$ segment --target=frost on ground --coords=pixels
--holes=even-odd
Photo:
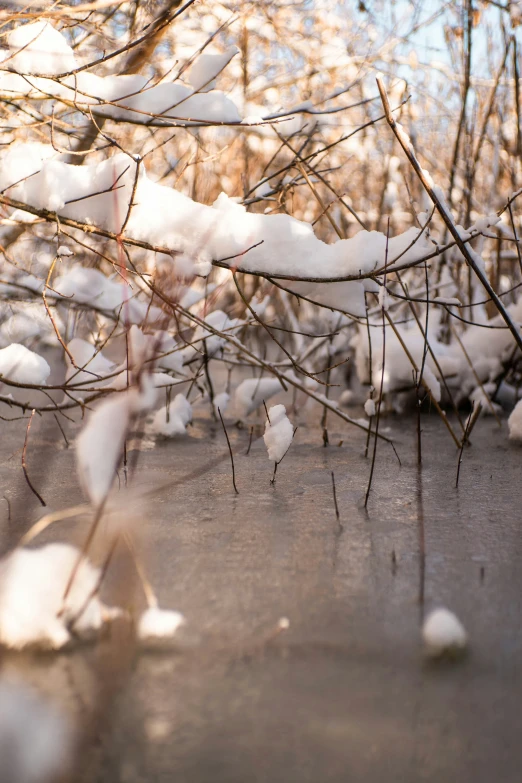
[[[466,649],[468,641],[467,634],[462,624],[455,614],[446,608],[439,608],[432,611],[425,619],[422,630],[422,635],[426,653],[431,657],[437,657],[446,654],[456,654],[461,653]]]
[[[13,421],[31,411],[74,432],[78,479],[98,522],[117,483],[123,497],[135,470],[120,470],[129,446],[144,432],[162,437],[185,436],[192,418],[229,414],[228,431],[249,419],[250,438],[261,420],[269,459],[278,465],[292,443],[295,421],[323,429],[323,445],[328,446],[328,427],[354,425],[375,438],[374,457],[387,429],[374,416],[407,409],[412,400],[421,414],[439,415],[460,447],[468,434],[459,424],[473,402],[497,416],[516,405],[508,423],[511,439],[522,440],[520,333],[522,306],[517,231],[520,227],[519,191],[507,196],[506,173],[515,169],[519,118],[505,97],[512,64],[508,49],[499,78],[473,81],[473,100],[492,107],[480,139],[465,140],[475,159],[469,172],[459,159],[448,173],[430,135],[421,146],[423,159],[433,161],[433,174],[410,164],[420,137],[415,118],[426,115],[433,123],[445,106],[426,89],[415,91],[419,58],[413,49],[408,63],[412,84],[393,77],[389,99],[395,121],[386,126],[375,93],[374,69],[383,52],[374,28],[358,25],[346,48],[346,7],[309,3],[304,28],[292,29],[293,3],[271,3],[270,19],[252,3],[239,26],[224,16],[225,6],[184,4],[157,30],[159,3],[122,3],[117,14],[103,1],[82,20],[62,15],[38,19],[38,7],[6,21],[0,52],[0,92],[4,134],[0,155],[0,415]],[[74,550],[62,544],[36,550],[17,550],[2,561],[1,636],[10,647],[40,642],[59,649],[69,641],[75,606],[55,612]],[[169,637],[178,627],[181,616],[152,607],[142,616],[138,631],[145,638]],[[458,645],[442,609],[426,621],[424,636],[432,649]],[[462,91],[455,74],[445,70],[451,112],[444,117],[446,136]],[[102,607],[93,599],[76,624],[100,629]],[[85,559],[75,589],[83,596],[100,572]],[[506,26],[519,24],[519,3],[496,4]],[[387,73],[398,74],[407,65],[386,42]],[[303,96],[299,68],[312,58],[314,69]],[[243,459],[241,433],[232,432],[230,458]],[[343,403],[359,407],[352,417],[340,408]],[[178,457],[179,442],[162,445]],[[286,40],[277,41],[282,13]],[[288,87],[287,63],[296,64]],[[349,433],[339,441],[352,449]],[[142,43],[156,47],[143,56]]]

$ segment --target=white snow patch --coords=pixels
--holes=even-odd
[[[214,409],[217,414],[218,410],[223,414],[226,410],[230,401],[230,395],[226,392],[221,392],[214,397],[213,402]]]
[[[192,406],[183,394],[179,393],[171,402],[167,411],[167,406],[164,406],[157,411],[154,416],[151,427],[152,431],[157,434],[166,437],[173,437],[186,434],[186,427],[192,420]]]
[[[44,358],[20,344],[14,343],[0,350],[0,376],[17,383],[23,384],[44,385],[50,373],[50,366]]]
[[[71,70],[76,66],[74,54],[63,35],[52,27],[48,22],[41,21],[30,24],[18,26],[7,35],[7,43],[12,52],[17,52],[9,61],[9,67],[21,73],[55,75]]]
[[[468,641],[466,632],[461,622],[454,613],[445,608],[438,608],[430,613],[426,618],[423,625],[422,634],[423,639],[427,653],[431,656],[436,657],[446,653],[456,653],[465,649]]]
[[[364,404],[364,408],[365,412],[368,417],[372,417],[375,416],[376,412],[376,407],[374,399],[368,398]]]
[[[215,88],[215,79],[223,69],[227,66],[230,61],[240,50],[235,46],[232,46],[221,54],[214,54],[206,53],[200,54],[188,72],[188,80],[195,92],[202,91],[206,92]]]
[[[142,641],[149,642],[155,640],[159,640],[172,638],[175,634],[179,627],[185,623],[185,619],[183,615],[176,611],[160,609],[159,607],[149,607],[140,617],[137,630],[138,638]]]
[[[270,398],[284,389],[277,378],[268,377],[259,379],[254,378],[246,379],[239,384],[235,391],[235,399],[237,411],[240,418],[245,418]]]
[[[522,441],[522,399],[516,405],[508,419],[509,439],[513,440]]]
[[[270,460],[278,463],[282,460],[289,448],[292,442],[294,434],[294,428],[286,414],[286,409],[283,404],[272,406],[268,411],[268,418],[265,425],[264,441],[268,451],[268,456]]]
[[[55,543],[35,549],[17,549],[0,560],[0,643],[10,648],[19,649],[29,646],[38,646],[43,648],[60,649],[72,640],[69,625],[86,605],[85,610],[74,624],[75,634],[86,637],[98,633],[109,611],[96,596],[87,601],[98,584],[100,571],[83,557],[64,605],[63,598],[68,581],[80,555],[79,550],[69,544]]]

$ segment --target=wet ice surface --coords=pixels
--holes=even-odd
[[[364,434],[330,418],[330,446],[323,449],[321,431],[301,425],[271,487],[272,469],[261,437],[245,457],[250,432],[227,425],[236,457],[238,496],[233,493],[228,452],[221,428],[207,420],[196,420],[191,437],[141,450],[134,484],[152,491],[142,521],[148,563],[162,606],[182,611],[188,622],[176,648],[138,655],[127,638],[115,635],[98,645],[57,656],[3,655],[2,672],[27,678],[45,692],[53,692],[81,722],[94,713],[83,744],[78,780],[112,783],[116,781],[312,782],[362,780],[366,783],[434,781],[519,782],[522,759],[520,696],[522,549],[519,488],[522,450],[507,441],[507,430],[484,418],[475,428],[472,447],[465,450],[458,490],[455,486],[457,453],[447,432],[434,415],[423,419],[424,446],[422,471],[417,468],[415,423],[408,419],[387,419],[402,461],[401,468],[388,445],[380,444],[367,514],[362,507],[370,466],[363,456]],[[72,449],[65,449],[51,418],[44,424],[35,421],[27,458],[32,480],[53,509],[79,502]],[[1,549],[13,544],[36,516],[38,502],[28,492],[19,467],[25,422],[4,423],[0,479],[13,511],[8,522],[6,501],[0,501]],[[440,604],[454,610],[469,632],[471,653],[459,663],[432,665],[423,659],[421,642],[422,594],[426,611]],[[330,471],[335,472],[342,531],[335,517]],[[280,616],[290,618],[290,629],[278,635],[274,629]],[[422,521],[425,534],[425,573],[420,559]],[[43,540],[69,535],[66,523]]]

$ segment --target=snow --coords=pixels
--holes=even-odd
[[[99,403],[78,436],[76,443],[76,451],[77,471],[83,490],[93,505],[97,508],[103,503],[111,488],[122,456],[125,439],[135,417],[146,412],[155,404],[156,392],[153,377],[144,373],[140,377],[140,388],[133,387],[113,395]]]
[[[79,550],[69,544],[55,543],[35,549],[17,549],[0,560],[0,643],[12,649],[21,649],[28,646],[36,646],[58,650],[72,641],[69,623],[75,620],[98,584],[100,573],[87,559],[83,558],[61,613],[66,586],[79,557]],[[75,633],[82,637],[88,637],[99,632],[106,616],[110,613],[97,596],[91,598],[74,626]]]
[[[365,401],[364,408],[365,412],[368,417],[373,417],[376,413],[376,408],[375,403],[373,399],[370,398]]]
[[[370,280],[324,284],[321,279],[369,274],[384,264],[387,240],[384,233],[361,230],[352,237],[327,244],[317,238],[311,225],[285,214],[265,215],[250,212],[223,192],[211,206],[200,204],[171,188],[151,182],[142,163],[139,172],[135,201],[126,230],[127,236],[197,259],[197,274],[208,274],[211,260],[236,257],[242,269],[270,274],[317,278],[319,283],[287,282],[290,289],[317,302],[360,316],[365,314],[364,291],[377,289],[376,283]],[[98,163],[73,166],[54,159],[44,160],[38,173],[12,187],[9,196],[36,207],[57,211],[61,215],[117,232],[121,229],[134,184],[137,163],[122,152]],[[116,310],[130,294],[127,286],[103,278],[97,270],[74,267],[56,281],[54,287],[64,295],[74,295],[76,301],[95,304],[101,309]],[[433,246],[419,229],[412,228],[389,240],[388,265],[411,263],[432,251]],[[7,149],[0,157],[12,183],[16,164],[11,159],[11,150]],[[146,314],[143,303],[130,299],[131,320],[136,322]],[[43,157],[40,144],[36,154]],[[118,181],[117,190],[109,190]],[[0,187],[5,176],[0,175]]]
[[[264,441],[268,451],[268,456],[270,460],[278,463],[282,460],[289,448],[292,442],[294,434],[294,428],[286,414],[286,409],[283,404],[272,406],[268,411],[268,418],[265,425]]]
[[[186,434],[186,427],[192,420],[192,407],[184,395],[180,393],[176,395],[170,404],[167,411],[167,406],[164,406],[158,410],[154,416],[151,427],[152,432],[165,437],[173,437]]]
[[[439,608],[432,611],[426,618],[423,625],[422,635],[426,650],[429,655],[435,657],[448,653],[455,653],[463,651],[467,645],[467,635],[463,626],[454,613],[445,608]]]
[[[67,246],[61,245],[57,248],[57,256],[62,257],[69,257],[73,255],[73,253]]]
[[[273,396],[283,390],[281,383],[277,378],[269,377],[257,379],[256,378],[246,379],[239,384],[235,391],[235,401],[237,413],[241,418],[245,418]]]
[[[522,441],[522,400],[519,399],[508,420],[509,437],[511,440]]]
[[[13,343],[19,343],[23,344],[37,337],[43,344],[57,346],[58,342],[55,330],[47,313],[40,302],[10,302],[9,309],[10,314],[0,326],[0,346],[6,347]],[[60,333],[63,331],[63,322],[56,310],[53,315],[56,326]]]
[[[23,384],[44,385],[50,373],[50,367],[46,360],[42,357],[20,344],[14,343],[0,350],[0,382],[2,377],[16,383]]]
[[[28,685],[15,679],[3,678],[0,682],[0,758],[2,762],[2,777],[11,783],[53,783],[54,781],[67,779],[72,757],[73,733],[69,716],[64,714],[51,700],[46,698]]]
[[[213,400],[213,404],[215,412],[217,413],[219,409],[222,415],[226,410],[230,401],[230,395],[226,392],[222,392],[215,395]]]
[[[20,73],[56,75],[74,68],[76,64],[73,51],[62,34],[53,28],[48,22],[38,21],[32,24],[18,26],[8,34],[7,41],[9,48],[14,55],[9,61],[9,67]]]
[[[68,355],[64,354],[67,366],[66,376],[66,380],[74,384],[83,383],[90,387],[96,385],[97,380],[110,373],[114,368],[114,363],[106,358],[101,351],[97,351],[94,345],[80,338],[73,338],[67,345],[68,350],[73,357],[76,367],[74,367]],[[85,368],[80,370],[76,368]]]
[[[476,405],[481,404],[483,415],[493,415],[493,411],[498,415],[502,413],[502,406],[491,400],[496,390],[496,383],[486,383],[481,386],[478,386],[468,394],[469,401]]]
[[[173,637],[177,631],[179,627],[185,623],[185,619],[183,615],[176,611],[160,609],[159,607],[149,607],[140,617],[137,630],[138,637],[141,641],[150,642],[154,640],[165,640]]]
[[[153,342],[156,348],[157,360],[157,365],[162,368],[180,375],[184,375],[183,366],[183,355],[176,341],[166,332],[155,332],[153,336]]]
[[[194,91],[207,91],[215,88],[215,80],[219,73],[227,66],[230,61],[239,51],[238,46],[232,46],[221,54],[205,53],[199,55],[188,72],[188,79]]]
[[[78,66],[74,53],[64,36],[47,22],[37,22],[15,28],[6,38],[9,49],[0,53],[8,68],[0,72],[0,95],[50,95],[66,103],[90,108],[99,115],[143,123],[149,121],[152,115],[158,115],[167,120],[189,120],[193,122],[239,123],[241,119],[234,103],[223,92],[212,89],[212,80],[226,66],[237,50],[234,46],[221,55],[201,54],[192,67],[188,77],[194,83],[190,86],[180,81],[159,83],[151,86],[147,77],[138,74],[101,76],[85,71],[57,80],[46,79],[45,76],[58,76],[74,69]],[[210,76],[210,82],[203,93],[196,92]]]
[[[132,323],[140,323],[148,315],[152,322],[160,315],[160,310],[154,307],[148,308],[147,303],[135,297],[136,292],[131,285],[121,281],[121,276],[117,280],[112,280],[96,269],[76,265],[55,280],[53,288],[64,297],[69,297],[76,303],[88,305],[102,311],[119,314],[122,309],[126,319]],[[56,190],[53,199],[58,198]]]
[[[387,394],[410,388],[414,385],[413,367],[400,341],[390,327],[386,325],[386,349],[383,391]],[[453,375],[463,367],[463,356],[457,354],[452,346],[447,346],[439,341],[431,330],[435,328],[436,320],[433,316],[429,328],[428,337],[430,344],[445,375]],[[420,372],[422,366],[425,347],[425,340],[417,325],[408,326],[398,325],[397,330]],[[358,334],[350,341],[356,352],[356,366],[359,379],[362,383],[368,382],[368,360],[369,350],[367,328],[359,327]],[[382,324],[379,329],[372,329],[372,378],[380,381],[382,370]],[[441,400],[441,387],[437,375],[438,371],[429,352],[424,363],[423,378],[436,401]]]
[[[428,387],[434,400],[439,403],[441,399],[441,386],[434,373],[428,364],[425,364],[422,373],[422,378],[424,382]]]
[[[130,424],[133,411],[132,396],[135,391],[113,394],[101,403],[89,417],[78,437],[76,443],[77,470],[82,488],[96,508],[105,500],[113,484],[122,455],[125,440]]]
[[[212,358],[222,350],[226,343],[225,338],[215,334],[209,329],[202,326],[198,326],[195,331],[194,336],[191,342],[196,344],[185,347],[182,352],[183,360],[185,364],[198,355],[201,358],[205,350],[208,358]],[[205,323],[217,331],[226,333],[232,336],[237,328],[244,323],[236,319],[230,319],[226,313],[221,310],[216,310],[204,316]]]

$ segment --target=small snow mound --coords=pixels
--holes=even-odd
[[[509,439],[511,440],[522,441],[522,400],[520,400],[515,407],[508,419]]]
[[[264,441],[268,451],[268,456],[270,460],[278,463],[282,460],[289,448],[293,439],[294,433],[294,428],[287,416],[285,406],[281,404],[271,407],[268,412],[268,419],[265,426]]]
[[[18,26],[8,34],[7,39],[8,45],[11,50],[10,67],[21,73],[27,73],[57,75],[77,67],[73,51],[62,34],[46,21],[38,21],[31,24]]]
[[[0,644],[18,650],[31,646],[59,650],[72,641],[71,624],[76,636],[90,637],[99,633],[107,615],[103,605],[95,593],[99,583],[100,571],[83,557],[64,605],[63,598],[66,587],[80,555],[79,550],[70,545],[55,543],[35,549],[17,549],[0,560]]]
[[[467,645],[467,635],[463,626],[454,613],[445,608],[439,608],[431,612],[425,620],[422,631],[422,635],[426,651],[432,657],[440,656],[446,653],[456,653],[464,651]]]
[[[249,115],[243,119],[241,124],[246,125],[255,125],[262,124],[263,122],[263,117],[259,115]]]
[[[0,350],[0,376],[17,383],[23,384],[44,385],[50,373],[50,366],[44,358],[20,344],[14,343]]]
[[[364,408],[365,412],[368,417],[372,417],[374,416],[376,412],[376,408],[374,400],[370,398],[368,398],[364,404]]]
[[[179,393],[170,404],[167,412],[167,406],[164,406],[158,410],[154,416],[151,427],[153,432],[164,437],[173,437],[186,434],[186,427],[192,420],[192,406],[183,394]]]
[[[69,257],[75,254],[66,246],[64,245],[60,245],[57,250],[57,256],[62,257]]]
[[[216,413],[219,411],[223,414],[226,410],[229,404],[230,400],[230,395],[226,392],[221,392],[214,397],[213,402],[213,406]]]
[[[233,57],[240,51],[236,46],[232,46],[221,54],[210,54],[208,53],[200,54],[188,72],[188,80],[195,92],[200,91],[206,92],[215,88],[215,79],[228,64]]]
[[[176,611],[168,610],[164,610],[157,607],[149,607],[141,616],[138,625],[137,633],[140,640],[148,642],[156,640],[169,639],[173,637],[177,631],[179,627],[185,623],[185,619],[183,615]]]

